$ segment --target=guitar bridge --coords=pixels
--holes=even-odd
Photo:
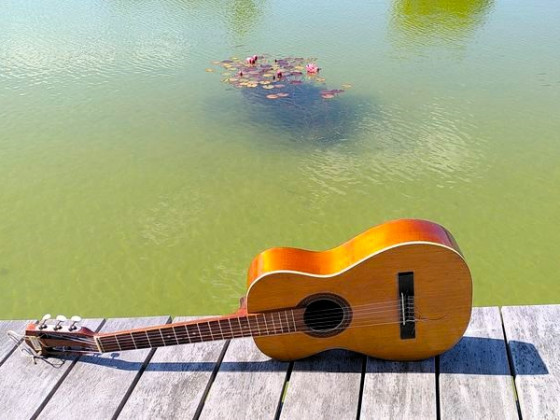
[[[398,273],[398,283],[400,307],[399,315],[400,313],[400,339],[415,339],[415,322],[414,299],[414,272],[405,272],[403,273]]]

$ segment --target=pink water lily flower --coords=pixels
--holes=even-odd
[[[318,73],[320,69],[317,65],[313,63],[310,63],[306,65],[306,69],[307,73],[314,74]]]
[[[258,59],[258,56],[256,55],[252,55],[254,56],[248,57],[246,58],[246,62],[251,65],[257,64],[256,63]]]

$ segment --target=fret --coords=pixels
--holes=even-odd
[[[211,341],[212,337],[210,331],[208,322],[199,322],[201,323],[197,323],[197,325],[201,333],[201,341]]]
[[[286,326],[289,334],[291,332],[290,329],[289,321],[288,318],[287,311],[283,311],[286,321]]]
[[[197,322],[196,327],[197,327],[200,339],[200,341],[203,341],[203,337],[202,333],[200,329],[200,326]]]
[[[226,337],[223,332],[225,329],[227,336],[228,339],[233,338],[232,330],[231,329],[231,325],[229,321],[229,319],[224,319],[219,321],[220,327],[222,330],[222,335],[224,338],[225,339]],[[223,324],[223,328],[222,326]]]
[[[233,325],[235,324],[235,322],[233,323],[231,321],[231,317],[230,320],[230,324],[232,327],[232,338],[243,337],[243,336],[240,330],[239,333],[241,335],[236,335],[237,331],[237,325],[234,329]],[[239,327],[241,327],[240,325],[239,323]]]
[[[158,329],[160,328],[156,329],[159,331],[162,341],[163,346],[165,346],[166,345],[164,335],[163,337],[162,329]]]
[[[247,317],[240,317],[239,320],[240,325],[242,325],[242,333],[244,337],[251,336],[252,334],[250,327],[249,322]]]
[[[258,331],[259,335],[263,335],[261,328],[261,326],[259,322],[258,316],[254,316],[256,317],[254,318],[257,324]]]
[[[193,343],[201,342],[202,340],[200,332],[200,330],[196,324],[189,324],[191,325],[186,325],[187,332],[190,342]]]
[[[269,332],[269,331],[266,319],[266,314],[262,314],[264,321],[266,329],[267,335],[271,334]]]
[[[120,351],[121,350],[122,352],[123,348],[121,346],[120,339],[118,335],[115,335],[115,339],[118,347]]]
[[[116,338],[113,336],[105,336],[103,337],[99,337],[100,342],[103,342],[103,348],[105,348],[107,352],[109,352],[116,351],[118,348],[118,344]],[[113,341],[113,343],[110,342]]]
[[[237,335],[236,334],[236,328],[234,328],[234,323],[230,317],[228,320],[231,332],[231,338],[235,338],[239,336]]]
[[[184,330],[183,332],[179,332],[179,335],[183,337],[182,339],[187,341],[183,341],[186,343],[192,343],[188,330],[186,326],[187,325],[182,325],[183,330]]]
[[[163,337],[161,333],[158,329],[153,329],[151,330],[147,330],[147,333],[149,341],[150,342],[152,347],[160,347],[164,346]]]
[[[210,328],[210,332],[214,340],[219,340],[223,339],[223,336],[220,325],[218,321],[212,321],[208,322]]]
[[[294,332],[297,332],[297,326],[295,321],[294,312],[295,311],[291,310],[291,313],[294,326]]]
[[[212,326],[210,322],[207,322],[208,328],[210,334],[211,340],[214,340],[214,334],[213,336]]]
[[[149,338],[149,336],[147,332],[148,331],[144,331],[144,333],[146,337],[148,343],[150,347],[154,347],[151,342]]]
[[[131,338],[132,342],[132,343],[135,348],[136,349],[137,349],[136,342],[135,344],[134,338],[130,332],[129,334]]]
[[[103,346],[99,337],[98,336],[94,336],[94,340],[96,343],[98,347],[100,353],[105,353],[106,351]]]
[[[279,321],[280,323],[281,333],[283,334],[284,332],[283,325],[281,317],[280,312],[277,312]]]
[[[276,334],[276,328],[274,320],[274,315],[275,314],[271,313],[271,317],[270,319],[272,323],[272,334]],[[267,315],[269,314],[265,314],[265,316]]]
[[[182,325],[180,326],[174,326],[173,329],[176,338],[178,343],[181,344],[185,344],[189,342],[185,327]]]
[[[231,338],[235,338],[235,336],[231,322],[231,318],[228,318],[228,322],[231,333]]]
[[[149,343],[146,339],[146,336],[144,332],[132,332],[131,335],[137,349],[151,347]]]
[[[221,320],[218,320],[217,323],[219,327],[222,340],[225,339],[221,324]]]
[[[175,335],[172,327],[165,327],[164,329],[160,329],[160,333],[161,332],[165,331],[165,334],[162,334],[166,346],[171,345],[175,345],[179,344],[179,343]]]
[[[135,348],[133,343],[132,338],[129,333],[121,333],[117,335],[117,340],[122,350],[132,350]]]
[[[242,326],[240,317],[237,317],[237,320],[239,325],[240,331],[240,335],[241,333],[240,337],[244,337],[243,328]]]
[[[248,319],[249,327],[252,332],[253,337],[254,336],[256,336],[260,335],[260,329],[258,324],[258,320],[256,316],[249,316]],[[257,331],[256,334],[253,328],[251,328],[251,320],[252,320],[256,323],[256,327]]]
[[[172,327],[173,333],[175,337],[175,339],[178,345],[179,344],[183,344],[179,342],[178,336],[177,336],[175,327]]]

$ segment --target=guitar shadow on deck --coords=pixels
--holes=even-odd
[[[367,357],[366,372],[381,373],[392,373],[399,372],[422,373],[461,374],[496,375],[545,375],[549,373],[547,367],[533,344],[519,341],[509,341],[507,350],[503,340],[497,339],[471,337],[465,336],[452,349],[436,358],[416,362],[391,362]],[[293,370],[308,371],[350,373],[361,373],[366,357],[357,353],[344,350],[330,350],[320,354],[294,362]],[[242,361],[238,362],[222,361],[218,370],[224,372],[245,372],[286,371],[289,363],[270,360],[266,361]],[[162,362],[152,361],[146,366],[146,371],[193,372],[213,372],[216,368],[216,362]],[[127,361],[120,358],[120,353],[111,353],[110,357],[82,356],[78,363],[89,363],[121,370],[139,370],[144,363]],[[513,373],[509,367],[513,356],[512,365]]]

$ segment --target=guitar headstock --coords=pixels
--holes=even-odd
[[[69,319],[62,315],[52,318],[50,314],[46,314],[42,319],[34,323],[28,325],[25,330],[24,341],[36,355],[42,356],[71,355],[87,353],[97,353],[99,350],[94,338],[95,333],[89,329],[80,325],[82,319],[78,316],[73,316]]]

